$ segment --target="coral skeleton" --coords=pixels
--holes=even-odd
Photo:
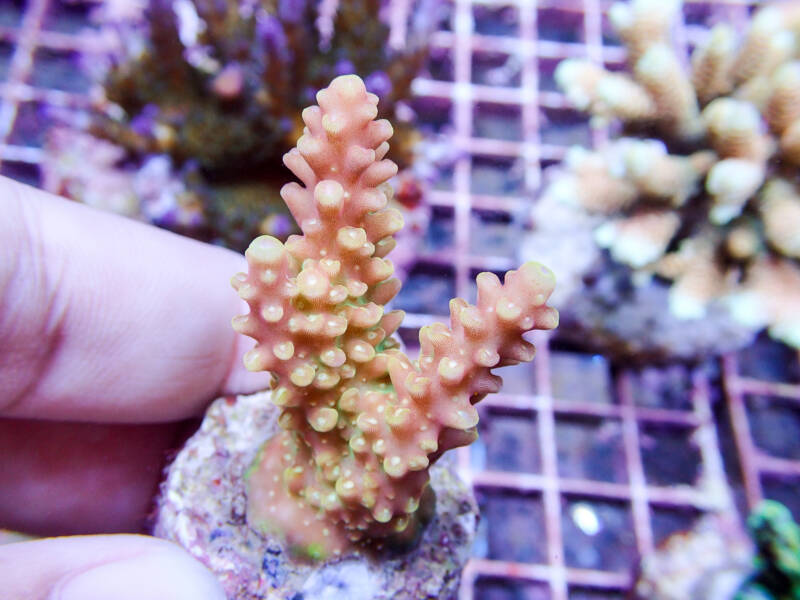
[[[360,545],[416,536],[430,504],[428,467],[448,449],[475,441],[478,415],[473,404],[502,385],[490,369],[532,360],[535,348],[521,336],[532,329],[548,330],[557,326],[558,312],[545,304],[555,284],[552,272],[532,261],[506,274],[504,284],[492,273],[479,274],[476,306],[457,298],[450,302],[450,326],[438,323],[421,328],[419,358],[413,361],[402,352],[392,335],[402,322],[404,312],[383,310],[401,287],[386,256],[394,246],[393,234],[404,225],[400,212],[386,206],[392,190],[385,183],[398,169],[386,156],[393,126],[378,117],[377,96],[368,92],[360,77],[342,75],[317,94],[318,105],[303,110],[304,133],[283,160],[300,181],[285,185],[280,192],[303,231],[283,242],[265,235],[254,240],[246,252],[249,274],[237,274],[231,282],[251,308],[249,314],[234,318],[234,329],[257,340],[257,345],[244,356],[247,368],[274,373],[273,402],[279,406],[282,432],[267,442],[249,476],[248,521],[280,538],[301,555],[315,557],[334,556]]]
[[[766,326],[773,337],[800,348],[800,319],[795,317],[800,279],[800,189],[797,178],[800,154],[800,4],[774,3],[759,9],[741,40],[730,26],[721,23],[712,29],[705,44],[695,49],[688,62],[670,40],[670,30],[682,4],[676,1],[636,0],[613,5],[609,17],[628,52],[628,72],[611,72],[585,59],[568,59],[560,63],[554,77],[574,106],[591,113],[595,122],[616,124],[623,135],[597,151],[572,148],[544,194],[596,217],[595,240],[616,261],[632,268],[642,281],[655,274],[670,283],[670,307],[675,315],[693,320],[705,316],[712,302],[726,307],[745,325]]]

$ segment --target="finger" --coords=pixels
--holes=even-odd
[[[266,387],[267,374],[247,378],[241,365],[241,353],[249,344],[231,329],[230,318],[242,311],[240,301],[229,286],[230,277],[245,266],[242,256],[130,220],[57,198],[5,178],[0,178],[0,339],[0,415],[65,420],[130,422],[169,421],[197,414],[207,402],[222,391],[248,391]]]
[[[13,600],[156,600],[225,600],[225,595],[220,585],[207,569],[177,545],[155,538],[131,535],[87,536],[48,539],[15,543],[0,547],[0,579],[3,583],[3,597]]]
[[[0,527],[40,535],[63,535],[86,533],[142,532],[153,507],[153,503],[169,451],[180,444],[188,433],[186,423],[135,425],[92,424],[0,419]]]

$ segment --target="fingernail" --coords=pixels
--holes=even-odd
[[[151,552],[123,560],[97,566],[71,576],[57,585],[50,597],[51,600],[227,600],[220,584],[206,568],[187,554],[171,552]]]

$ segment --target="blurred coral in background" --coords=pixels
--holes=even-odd
[[[297,228],[278,196],[279,183],[285,176],[279,160],[303,132],[299,112],[332,77],[349,72],[362,75],[369,90],[381,97],[381,117],[391,119],[397,130],[390,156],[404,169],[410,168],[419,135],[413,125],[413,112],[408,105],[411,83],[427,56],[427,40],[438,0],[405,3],[374,0],[354,0],[341,3],[329,0],[224,0],[155,0],[135,3],[111,2],[100,5],[95,13],[102,26],[100,35],[113,50],[102,57],[84,61],[93,78],[103,84],[95,90],[92,114],[84,127],[68,126],[55,128],[49,137],[43,170],[46,189],[84,202],[140,218],[179,232],[241,250],[259,233],[285,238]],[[420,202],[419,195],[405,199],[416,207]]]
[[[780,2],[757,10],[744,36],[722,22],[709,31],[706,42],[687,57],[677,50],[669,35],[682,3],[674,1],[635,0],[614,5],[608,15],[628,52],[628,72],[612,72],[586,59],[564,59],[554,75],[570,103],[591,113],[596,124],[610,124],[623,134],[596,151],[574,146],[552,178],[533,217],[544,235],[557,236],[566,231],[584,250],[568,265],[566,278],[577,291],[605,248],[613,261],[630,268],[607,286],[618,287],[627,278],[627,297],[619,303],[621,293],[604,294],[614,320],[621,302],[626,308],[628,322],[598,336],[623,338],[624,352],[637,353],[656,346],[655,354],[686,356],[721,351],[746,344],[757,330],[766,327],[773,338],[800,348],[800,189],[797,184],[800,144],[800,4]],[[604,292],[595,284],[591,303],[574,310],[582,328],[610,330],[598,305]],[[589,278],[608,282],[610,266]],[[646,326],[637,327],[637,306],[644,310]],[[660,282],[670,287],[665,293],[646,289]],[[547,218],[554,209],[566,213],[558,220]],[[651,329],[656,322],[665,339]]]

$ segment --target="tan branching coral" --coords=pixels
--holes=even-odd
[[[795,2],[780,2],[763,8],[754,15],[749,29],[738,51],[730,72],[735,84],[745,86],[745,91],[752,91],[759,88],[763,77],[767,77],[780,65],[791,58],[796,53],[795,40],[796,31],[800,25],[800,10]]]
[[[669,44],[669,30],[681,3],[674,0],[636,0],[628,4],[618,3],[613,6],[609,14],[612,22],[627,48],[631,75],[610,72],[587,61],[579,59],[568,59],[559,64],[555,74],[556,80],[570,99],[583,98],[583,102],[574,102],[578,108],[589,110],[599,117],[618,118],[628,122],[655,124],[658,128],[680,133],[681,137],[691,138],[699,135],[698,104],[692,84],[685,76],[680,61]]]
[[[795,347],[800,347],[800,287],[800,268],[795,261],[773,258],[762,257],[753,264],[749,271],[747,282],[731,296],[731,305],[742,322],[751,322],[755,327],[766,326],[771,336]]]
[[[237,274],[232,283],[251,308],[249,314],[235,318],[234,327],[258,342],[244,357],[248,369],[272,371],[276,380],[272,399],[280,408],[282,433],[268,441],[250,475],[248,518],[250,522],[285,539],[296,551],[313,556],[340,554],[352,544],[414,534],[424,513],[417,509],[426,502],[428,468],[445,450],[474,441],[478,416],[473,404],[487,394],[499,390],[501,380],[490,369],[533,359],[534,347],[521,337],[526,330],[555,328],[559,315],[545,303],[555,284],[551,272],[534,262],[506,274],[504,285],[491,273],[479,274],[477,305],[451,300],[451,325],[435,324],[420,330],[421,356],[414,362],[401,352],[391,336],[402,322],[403,311],[383,311],[401,287],[386,256],[394,247],[393,235],[404,223],[398,211],[386,207],[390,189],[385,183],[398,169],[386,156],[392,127],[387,120],[375,120],[378,100],[357,76],[342,76],[317,95],[318,105],[303,110],[304,134],[283,160],[301,182],[286,184],[281,193],[304,233],[283,243],[266,235],[255,239],[246,253],[250,274]]]
[[[731,92],[734,86],[732,75],[732,67],[735,56],[736,36],[733,28],[726,24],[719,24],[712,29],[708,43],[695,51],[692,57],[692,64],[691,79],[699,101],[704,104],[719,96],[725,95]]]
[[[635,267],[642,267],[662,256],[680,224],[679,218],[672,212],[665,210],[653,210],[634,214],[622,219],[608,221],[596,229],[595,239],[601,247],[609,249],[611,256],[620,261]]]
[[[800,259],[800,194],[795,185],[786,180],[776,178],[768,183],[762,191],[759,209],[763,217],[765,237],[771,245],[788,257]]]
[[[697,48],[687,62],[670,41],[671,26],[680,9],[680,2],[634,0],[612,6],[609,17],[628,51],[628,73],[611,72],[587,60],[567,59],[557,67],[556,78],[569,100],[601,120],[620,120],[624,137],[613,141],[599,151],[573,148],[546,193],[604,220],[596,229],[595,241],[615,260],[636,269],[671,280],[670,304],[675,315],[699,319],[712,301],[742,307],[741,298],[757,299],[764,318],[757,323],[786,342],[799,346],[797,333],[784,314],[795,295],[795,273],[800,267],[800,190],[797,171],[800,159],[800,4],[789,2],[772,4],[757,11],[746,34],[738,36],[728,24],[714,26],[705,44]],[[743,318],[744,310],[731,310],[748,326],[759,319]]]
[[[680,7],[680,2],[675,0],[662,0],[654,2],[645,2],[637,1],[629,3],[617,3],[612,6],[609,12],[609,17],[615,29],[629,50],[629,63],[635,65],[652,45],[669,42],[669,32],[675,13]]]
[[[568,61],[561,62],[555,74],[556,81],[561,85],[571,102],[577,107],[591,112],[601,118],[619,118],[632,121],[642,121],[652,119],[656,116],[656,106],[645,89],[631,78],[623,74],[611,73],[592,63],[584,61]]]

